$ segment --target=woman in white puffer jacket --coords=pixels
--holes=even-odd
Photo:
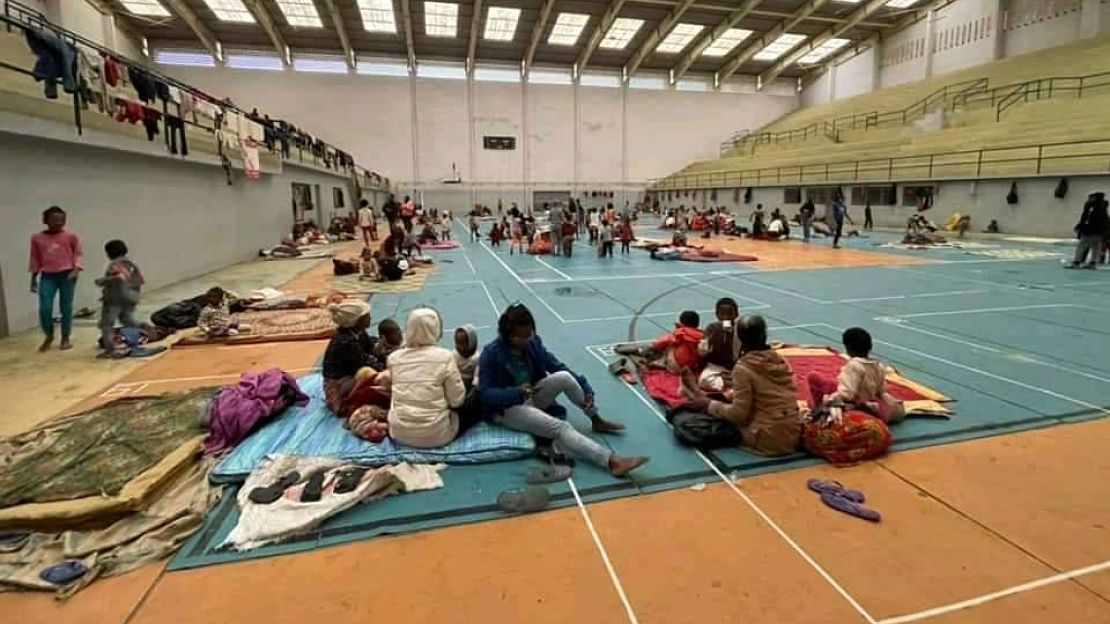
[[[442,322],[438,313],[429,307],[412,310],[408,319],[405,335],[405,346],[389,355],[387,365],[392,381],[392,404],[388,416],[389,434],[396,442],[414,447],[429,448],[444,446],[456,438],[461,428],[457,411],[465,399],[465,388],[452,351],[438,345],[442,337]]]

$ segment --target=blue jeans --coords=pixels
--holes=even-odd
[[[77,281],[70,279],[70,272],[60,272],[58,273],[41,273],[39,283],[39,306],[40,326],[45,336],[53,339],[54,335],[53,308],[55,296],[59,298],[59,307],[61,315],[61,333],[63,340],[68,339],[71,334],[73,319],[73,303]]]

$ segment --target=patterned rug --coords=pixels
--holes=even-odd
[[[186,336],[176,343],[175,347],[195,346],[213,344],[229,345],[287,341],[316,340],[329,338],[334,334],[335,326],[326,308],[306,308],[287,310],[249,311],[233,314],[232,319],[242,325],[248,325],[251,332],[232,337],[206,338],[197,331]]]

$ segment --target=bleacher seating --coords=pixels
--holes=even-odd
[[[660,188],[702,188],[716,186],[763,186],[803,182],[838,182],[1104,172],[1110,168],[1110,75],[1086,80],[1081,100],[1074,88],[1078,81],[1056,80],[1051,94],[1046,83],[1024,87],[1030,92],[1015,92],[1026,81],[1063,76],[1087,76],[1110,71],[1110,38],[1099,38],[1012,58],[790,113],[756,132],[722,158],[694,163],[660,183]],[[924,116],[912,113],[905,124],[897,120],[871,128],[860,122],[854,129],[846,121],[850,116],[876,112],[889,120],[898,116],[891,112],[911,109],[931,94],[929,113],[943,116],[942,125],[930,131],[915,124]],[[836,129],[835,133],[820,131],[783,133],[815,126]],[[1006,108],[999,114],[999,103],[1011,95]]]

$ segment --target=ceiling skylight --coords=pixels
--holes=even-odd
[[[610,49],[624,49],[642,26],[645,21],[641,19],[619,17],[615,20],[601,42],[599,47]]]
[[[752,31],[738,28],[730,28],[703,50],[702,54],[711,57],[722,57],[726,55],[731,51],[739,44],[751,36]]]
[[[397,29],[393,0],[357,0],[364,29],[369,32],[396,33]]]
[[[295,27],[321,27],[323,26],[313,0],[276,0],[277,3],[288,24]]]
[[[589,15],[585,14],[571,13],[560,13],[557,18],[547,40],[548,43],[554,45],[574,45],[578,40],[581,34],[589,20]]]
[[[483,38],[488,40],[503,41],[512,41],[515,35],[515,31],[521,14],[521,9],[517,8],[491,6],[487,13]]]
[[[831,38],[818,46],[799,59],[799,63],[806,64],[816,63],[822,60],[831,54],[847,45],[850,41],[849,39],[837,38]]]
[[[130,13],[137,15],[147,16],[170,17],[171,15],[160,3],[158,0],[121,0],[121,2]]]
[[[806,36],[801,34],[785,33],[778,37],[771,43],[754,55],[753,59],[759,61],[772,61],[777,59],[801,42],[805,40]]]
[[[666,53],[675,53],[680,52],[706,27],[702,25],[685,23],[678,23],[657,47],[655,52]]]
[[[887,7],[896,8],[906,8],[916,3],[919,0],[890,0],[886,5]]]
[[[253,15],[247,9],[240,0],[204,0],[206,4],[219,20],[224,21],[246,23],[255,23]]]
[[[424,2],[425,34],[435,37],[453,37],[457,36],[458,4],[426,1]]]

